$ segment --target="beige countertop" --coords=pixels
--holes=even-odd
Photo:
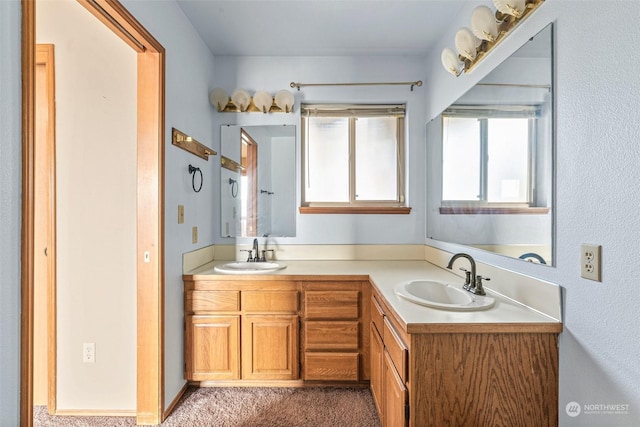
[[[214,270],[215,265],[222,264],[229,261],[211,262],[182,276],[188,280],[316,280],[323,276],[359,276],[363,280],[369,279],[405,327],[408,333],[435,333],[439,332],[476,333],[488,332],[497,333],[558,333],[562,331],[561,321],[493,291],[490,283],[485,284],[485,291],[496,299],[495,305],[487,309],[475,311],[452,311],[427,307],[410,302],[397,296],[394,291],[394,286],[408,281],[422,279],[442,281],[450,284],[462,286],[463,279],[447,270],[425,261],[277,261],[288,266],[284,269],[265,274],[221,274]]]

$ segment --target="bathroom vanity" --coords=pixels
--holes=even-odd
[[[369,378],[368,360],[370,315],[368,303],[371,289],[367,277],[354,276],[346,277],[298,276],[294,278],[271,275],[249,276],[185,277],[185,378],[190,381],[206,382],[232,380],[238,385],[259,381],[298,381],[308,381],[365,383]]]
[[[393,289],[399,283],[420,278],[463,284],[461,278],[428,262],[420,261],[290,261],[285,269],[258,275],[218,275],[209,264],[185,276],[185,378],[198,385],[276,385],[289,386],[312,385],[369,385],[383,426],[402,426],[453,425],[457,426],[514,425],[555,426],[558,422],[558,334],[563,330],[559,318],[524,305],[489,289],[496,302],[490,309],[465,312],[429,308],[398,298]]]

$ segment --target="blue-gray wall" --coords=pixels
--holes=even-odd
[[[19,413],[19,332],[20,310],[20,242],[21,220],[21,109],[20,17],[21,9],[19,1],[0,1],[0,80],[0,380],[0,425],[18,425]]]

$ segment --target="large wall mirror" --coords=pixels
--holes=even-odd
[[[285,125],[241,126],[233,125],[222,125],[221,131],[221,237],[264,237],[269,236],[294,237],[296,233],[296,155],[295,145],[296,131],[295,126]]]
[[[552,25],[549,25],[525,44],[435,119],[427,125],[428,151],[427,238],[469,246],[532,262],[553,265],[553,202],[554,198],[553,99],[553,60]]]

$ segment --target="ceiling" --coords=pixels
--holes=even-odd
[[[393,55],[425,55],[433,44],[447,30],[466,1],[462,0],[225,0],[177,0],[180,6],[214,55],[316,56]]]

